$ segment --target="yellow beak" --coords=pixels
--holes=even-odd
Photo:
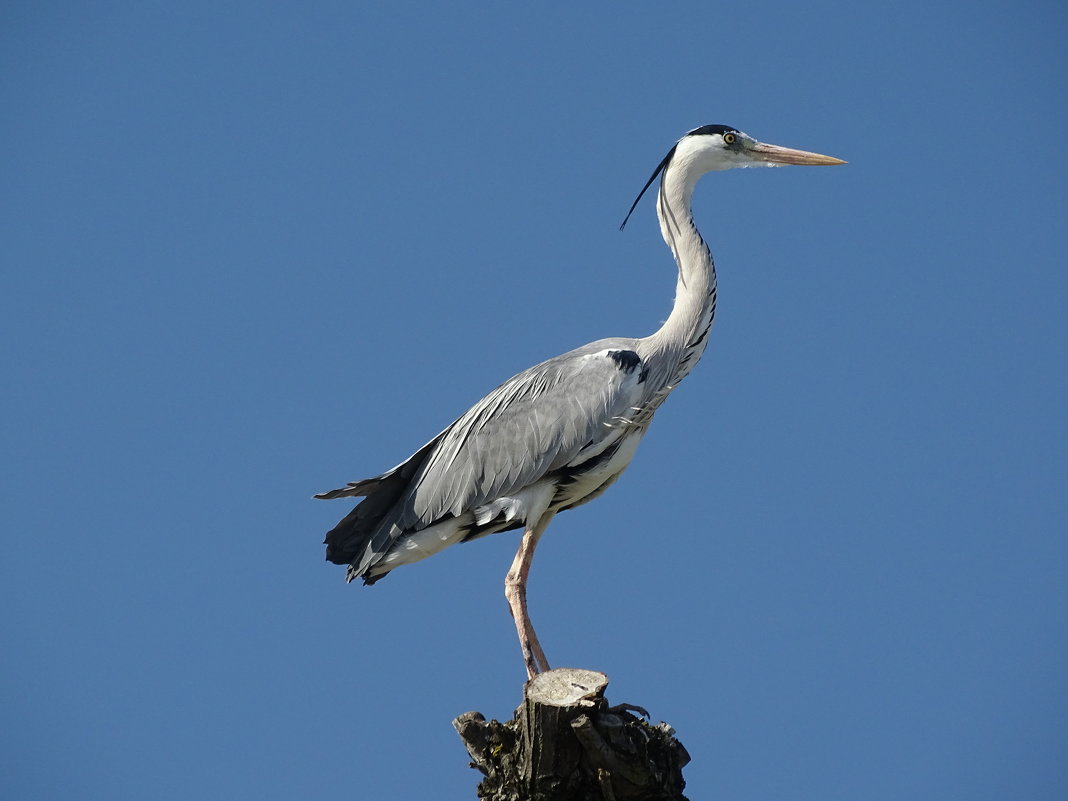
[[[776,164],[801,165],[836,165],[848,163],[845,161],[834,157],[762,143],[757,143],[748,151],[758,160]]]

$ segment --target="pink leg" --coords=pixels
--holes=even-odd
[[[528,614],[526,598],[526,583],[535,548],[552,515],[547,513],[533,526],[525,530],[517,553],[505,580],[505,595],[516,626],[523,655],[529,678],[533,678],[535,674],[551,669],[541,647]]]

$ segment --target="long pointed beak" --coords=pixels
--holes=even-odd
[[[748,150],[753,156],[757,160],[775,164],[802,165],[836,165],[848,163],[843,160],[834,157],[762,143],[757,143]]]

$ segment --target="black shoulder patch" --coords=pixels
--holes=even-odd
[[[628,350],[610,350],[608,353],[609,357],[615,361],[619,369],[629,374],[635,370],[641,362],[640,358],[636,352]]]

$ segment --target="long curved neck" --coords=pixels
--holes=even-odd
[[[660,329],[651,335],[639,340],[638,351],[650,369],[649,387],[662,399],[691,371],[704,351],[715,313],[716,301],[716,275],[711,253],[697,230],[692,217],[691,197],[697,181],[704,172],[687,160],[672,160],[664,173],[657,199],[657,212],[663,237],[672,251],[679,270],[675,299],[671,313]]]

